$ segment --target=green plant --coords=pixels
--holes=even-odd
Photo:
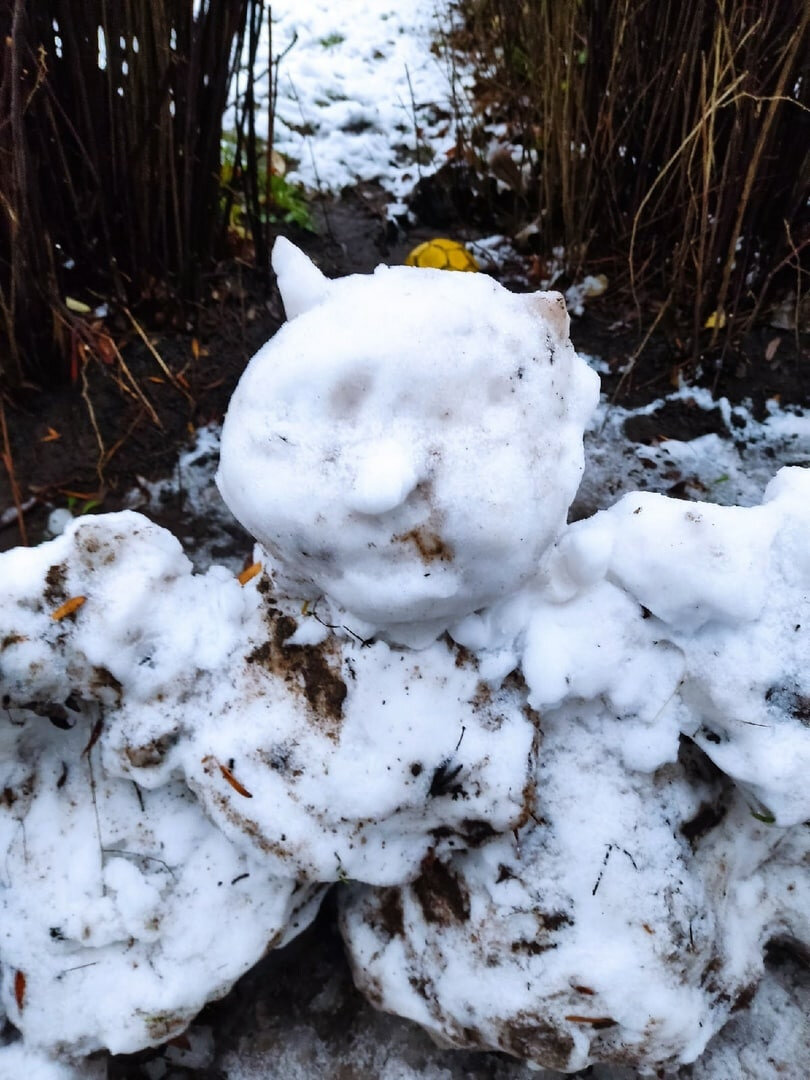
[[[268,167],[267,145],[265,141],[257,138],[258,194],[259,221],[263,224],[293,223],[304,229],[315,232],[315,227],[306,194],[302,186],[290,182],[280,171],[286,164],[273,153]],[[246,235],[250,228],[246,191],[242,171],[236,159],[236,135],[229,131],[223,135],[222,169],[221,178],[223,204],[228,206],[228,223],[230,228],[241,235]]]
[[[101,506],[101,500],[96,499],[92,499],[81,500],[75,496],[68,496],[67,503],[67,510],[75,517],[86,515]]]
[[[280,217],[276,218],[271,216],[270,220],[280,219],[285,222],[294,223],[303,228],[314,231],[314,226],[308,203],[303,193],[303,189],[289,182],[284,176],[273,174],[271,178],[269,202],[271,215],[275,213]]]
[[[345,36],[338,32],[333,32],[320,39],[321,46],[326,49],[332,48],[344,42],[345,40]]]

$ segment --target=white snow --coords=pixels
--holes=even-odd
[[[650,1066],[693,1062],[728,1018],[734,1001],[762,975],[762,943],[783,933],[800,942],[806,933],[808,794],[805,780],[810,766],[808,631],[810,624],[810,471],[785,468],[768,488],[763,506],[745,509],[693,505],[657,496],[628,495],[611,509],[571,527],[540,568],[527,627],[514,603],[479,625],[477,649],[503,651],[507,629],[521,643],[529,703],[542,717],[535,806],[526,829],[451,860],[398,891],[398,927],[392,930],[390,894],[358,887],[344,899],[344,927],[358,982],[386,1007],[422,1024],[449,1044],[499,1049],[567,1071],[610,1060]],[[703,830],[695,825],[707,805],[718,814]],[[785,862],[792,888],[785,893]]]
[[[286,307],[298,313],[252,360],[234,394],[224,425],[218,485],[229,507],[274,559],[285,592],[313,601],[325,593],[350,613],[400,641],[429,640],[440,620],[451,621],[512,592],[533,574],[540,555],[561,528],[582,472],[581,430],[596,403],[597,379],[571,348],[562,297],[554,292],[514,296],[487,277],[399,267],[328,283],[284,240],[275,245],[274,262]]]
[[[575,356],[556,294],[515,297],[484,276],[382,268],[374,275],[329,282],[299,251],[280,241],[274,259],[289,324],[256,356],[235,397],[223,434],[219,486],[254,537],[261,570],[242,587],[236,525],[212,484],[221,432],[203,428],[172,480],[134,492],[131,505],[151,509],[182,491],[189,526],[178,541],[137,514],[50,518],[53,543],[0,555],[0,690],[5,714],[0,757],[0,1008],[8,1022],[0,1052],[0,1080],[101,1080],[104,1063],[84,1056],[101,1046],[127,1052],[168,1040],[262,956],[307,927],[329,882],[340,882],[343,929],[358,983],[376,1004],[420,1023],[444,1045],[503,1050],[528,1063],[575,1070],[596,1061],[595,1077],[691,1062],[696,1080],[808,1074],[807,992],[763,971],[763,947],[772,938],[810,948],[810,545],[810,415],[770,403],[768,417],[686,386],[635,412],[595,400],[600,358]],[[430,44],[454,16],[432,0],[280,1],[273,3],[272,56],[290,46],[279,67],[275,146],[289,162],[288,180],[325,192],[370,179],[400,200],[453,149],[471,75]],[[279,1055],[231,1054],[228,1076],[321,1075],[334,1069],[329,1050],[302,1022]],[[642,446],[625,436],[627,422],[675,405],[718,412],[722,434]],[[371,1075],[448,1077],[450,1073],[388,1035],[359,1047]],[[176,1065],[209,1066],[210,1038],[194,1036],[190,1050],[171,1049]],[[574,313],[603,281],[588,277],[565,294]],[[477,251],[512,252],[505,237],[488,237]],[[259,66],[271,67],[269,35],[262,37]],[[665,498],[674,485],[699,503]]]
[[[810,946],[810,795],[810,484],[806,467],[810,459],[810,417],[774,406],[763,424],[747,409],[685,387],[639,411],[650,416],[669,403],[720,410],[725,434],[640,447],[624,436],[631,411],[596,402],[596,378],[571,348],[556,299],[512,296],[486,277],[397,269],[330,283],[298,252],[282,242],[274,258],[289,323],[257,356],[237,392],[223,435],[219,482],[236,515],[260,541],[261,572],[244,586],[211,558],[235,533],[210,477],[221,434],[206,428],[177,468],[188,514],[205,524],[206,543],[183,534],[196,574],[174,538],[136,513],[52,521],[53,543],[0,556],[0,680],[5,716],[0,759],[0,1003],[18,1039],[0,1047],[0,1079],[87,1080],[103,1066],[83,1056],[101,1045],[124,1052],[169,1039],[263,955],[307,926],[328,882],[342,882],[342,922],[357,980],[376,1004],[416,1020],[445,1044],[495,1049],[566,1070],[605,1060],[651,1067],[694,1061],[699,1080],[808,1073],[806,1000],[763,972],[763,946],[772,936]],[[470,76],[430,50],[432,35],[453,17],[430,0],[360,0],[351,4],[274,2],[273,55],[298,38],[280,63],[275,144],[291,164],[288,179],[322,191],[376,179],[398,200],[447,157]],[[323,1075],[334,1063],[304,1029],[280,1063],[286,1075]],[[449,1075],[439,1067],[388,1054],[366,1051],[376,1076]],[[262,1057],[227,1061],[233,1077],[267,1075]],[[176,486],[143,484],[132,505],[155,504]],[[700,505],[663,497],[676,480]],[[568,290],[576,310],[596,279]],[[55,621],[63,602],[82,596],[82,606]],[[759,983],[752,1006],[732,1012]],[[259,64],[272,63],[266,36]]]
[[[273,59],[291,46],[280,61],[273,146],[293,164],[286,178],[314,190],[335,191],[361,180],[377,180],[398,199],[409,192],[421,173],[434,171],[455,143],[456,112],[464,109],[464,96],[471,75],[457,66],[448,71],[449,59],[433,52],[431,46],[438,35],[449,31],[454,17],[445,4],[427,0],[354,0],[350,3],[335,3],[328,0],[274,0],[272,7],[272,57],[270,35],[262,34],[256,68],[268,73]],[[270,85],[265,75],[258,84],[258,102],[266,110]],[[267,131],[266,111],[260,111],[256,129]]]

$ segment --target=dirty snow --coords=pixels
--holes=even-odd
[[[578,400],[551,418],[547,397],[503,426],[496,393],[458,344],[456,287],[439,281],[430,352],[413,357],[408,333],[391,349],[376,310],[296,346],[323,388],[341,390],[342,371],[322,367],[332,341],[358,334],[376,381],[357,433],[347,417],[345,393],[311,404],[288,483],[289,521],[280,537],[266,506],[249,507],[265,451],[254,419],[252,455],[227,436],[224,489],[267,548],[254,553],[212,483],[221,432],[205,428],[171,480],[133,492],[132,504],[149,512],[182,497],[183,540],[196,574],[171,536],[134,514],[82,519],[46,548],[0,556],[0,676],[10,707],[1,801],[2,1010],[27,1040],[0,1047],[0,1076],[71,1080],[101,1066],[76,1057],[101,1044],[126,1050],[168,1038],[262,955],[306,926],[321,897],[320,882],[344,881],[343,922],[358,980],[370,997],[455,1046],[498,1048],[570,1069],[597,1060],[695,1063],[699,1080],[807,1074],[807,982],[796,966],[763,972],[763,946],[770,937],[810,942],[806,815],[809,587],[807,472],[776,470],[810,463],[810,417],[773,405],[764,423],[751,410],[686,387],[634,413],[601,401],[588,421],[588,372],[564,347],[565,385]],[[468,78],[430,50],[431,36],[452,17],[430,0],[290,3],[273,3],[273,55],[298,38],[280,65],[276,145],[293,165],[289,179],[333,192],[359,179],[379,180],[396,201],[454,145],[453,99]],[[436,392],[481,413],[489,453],[476,474],[452,453],[433,523],[458,516],[443,583],[460,567],[453,600],[429,626],[413,550],[381,598],[370,589],[368,521],[398,513],[435,449],[416,402],[406,439],[391,424],[417,368]],[[250,1046],[220,1062],[233,1078],[319,1076],[335,1067],[335,1047],[303,1019],[263,1051]],[[357,1059],[388,1080],[467,1075],[394,1020],[367,1020]],[[626,437],[627,421],[676,401],[719,413],[721,434],[643,446]],[[278,358],[316,305],[333,318],[332,285],[301,268],[287,285],[289,325],[269,351]],[[319,515],[348,532],[339,571],[291,565],[316,535]],[[463,275],[480,294],[478,321],[499,327],[512,301]],[[505,541],[536,529],[535,578]],[[331,686],[346,735],[318,723]],[[488,580],[479,535],[491,527],[499,545]],[[528,479],[526,447],[540,437],[546,463]],[[396,647],[406,622],[421,621],[416,652]],[[667,491],[675,484],[704,507],[633,493]],[[476,429],[462,416],[448,449],[466,448]],[[194,1036],[187,1065],[209,1065],[212,1049]],[[492,1075],[526,1080],[528,1066],[499,1060]],[[575,428],[584,429],[584,476],[566,529],[565,513],[583,466]],[[594,1077],[630,1078],[635,1069],[595,1065]],[[264,565],[243,587],[233,577],[252,558]],[[80,594],[85,604],[57,621],[58,604]],[[463,497],[490,516],[458,515]],[[335,467],[348,447],[355,478]],[[522,492],[527,516],[515,518],[514,491]],[[315,460],[324,480],[307,488]],[[322,430],[332,408],[332,442]],[[517,664],[524,680],[505,680]]]

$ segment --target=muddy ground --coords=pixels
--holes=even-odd
[[[147,348],[127,319],[113,315],[106,321],[140,394],[154,411],[153,419],[118,366],[92,359],[86,367],[87,389],[78,384],[5,402],[13,463],[31,542],[42,539],[50,509],[65,505],[77,513],[90,502],[100,511],[118,510],[138,485],[170,475],[197,426],[219,421],[249,356],[279,327],[284,313],[276,289],[244,261],[233,259],[208,275],[206,298],[182,326],[173,325],[172,311],[146,307],[136,311],[158,356]],[[276,1076],[283,1080],[415,1075],[455,1080],[466,1077],[506,1080],[541,1075],[501,1055],[439,1051],[416,1026],[375,1012],[354,989],[335,927],[333,900],[329,897],[315,925],[290,946],[267,957],[223,1002],[210,1005],[185,1038],[163,1049],[109,1062],[110,1080],[160,1080],[185,1077],[200,1080]],[[608,292],[572,324],[572,337],[578,350],[602,357],[611,366],[604,387],[620,404],[635,406],[667,394],[680,378],[706,385],[735,402],[751,399],[754,415],[764,416],[767,399],[810,408],[810,349],[791,332],[764,327],[723,356],[707,356],[696,368],[675,328],[661,330],[629,374],[625,369],[639,342],[630,306]],[[318,233],[284,229],[330,276],[369,271],[380,262],[400,263],[415,244],[442,231],[431,225],[403,230],[386,221],[384,193],[373,185],[364,185],[318,206]],[[629,442],[648,443],[665,438],[688,439],[714,431],[720,414],[671,402],[651,415],[630,417],[624,430]],[[0,474],[0,550],[21,543],[7,474]],[[498,274],[513,289],[532,289],[528,260],[515,260]],[[151,515],[177,533],[183,520],[182,494]],[[810,993],[810,977],[790,957],[779,969]],[[231,554],[250,554],[251,539],[233,526]]]

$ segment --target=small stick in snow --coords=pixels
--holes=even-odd
[[[24,1005],[26,986],[26,975],[20,970],[16,970],[14,978],[14,993],[15,999],[18,1009],[22,1012]]]
[[[2,431],[3,447],[0,457],[6,469],[8,476],[14,504],[20,537],[23,546],[28,546],[23,507],[16,475],[6,420],[4,404],[0,398],[0,427]]]
[[[236,778],[229,767],[218,761],[212,756],[206,756],[201,760],[204,765],[209,761],[215,762],[223,777],[237,793],[246,798],[252,798],[252,795]]]
[[[595,896],[602,879],[604,873],[604,869],[606,866],[613,848],[613,844],[608,844],[606,852],[603,861],[602,868],[599,873],[592,891],[592,896]]]
[[[55,976],[56,981],[61,981],[65,974],[80,970],[94,966],[97,966],[100,961],[93,961],[87,963],[75,966],[64,970]]]

